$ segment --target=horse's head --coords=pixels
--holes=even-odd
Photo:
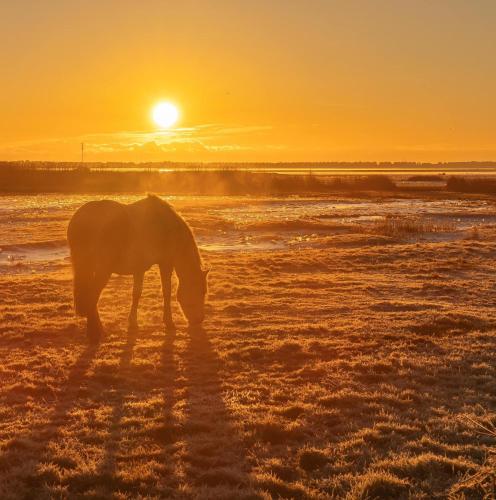
[[[207,291],[207,280],[208,270],[201,270],[195,277],[186,281],[180,279],[177,294],[177,298],[180,304],[182,310],[190,326],[197,326],[201,325],[204,319],[204,311],[205,299]]]

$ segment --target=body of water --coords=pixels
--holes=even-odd
[[[374,228],[389,219],[415,221],[436,226],[441,230],[411,236],[426,241],[435,241],[441,238],[461,238],[469,231],[481,226],[496,223],[496,204],[487,200],[461,199],[440,199],[364,198],[357,199],[339,198],[321,198],[191,197],[166,197],[192,226],[201,249],[207,252],[229,252],[274,251],[291,248],[298,249],[321,244],[336,234],[374,234]],[[70,264],[66,238],[66,230],[70,217],[78,207],[90,200],[101,199],[101,195],[32,195],[0,196],[0,274],[48,272]],[[128,204],[142,197],[120,195],[111,198]]]

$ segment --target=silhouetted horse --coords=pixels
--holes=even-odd
[[[200,325],[204,318],[204,304],[207,288],[207,271],[202,270],[201,260],[196,242],[189,226],[168,203],[155,196],[150,195],[144,199],[128,205],[108,200],[88,202],[76,211],[68,225],[68,236],[74,275],[74,301],[77,314],[87,318],[87,329],[90,340],[99,340],[102,330],[97,305],[101,293],[112,273],[134,276],[132,305],[129,317],[130,327],[137,326],[137,309],[142,290],[144,274],[152,265],[159,264],[164,304],[163,318],[168,329],[174,328],[170,305],[172,271],[175,270],[179,280],[177,298],[190,326]]]

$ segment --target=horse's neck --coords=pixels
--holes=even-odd
[[[179,280],[189,280],[197,275],[201,270],[201,262],[197,246],[192,233],[187,227],[182,227],[179,235],[175,261],[175,269],[178,276]]]

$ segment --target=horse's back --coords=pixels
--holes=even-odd
[[[180,233],[184,232],[186,224],[183,220],[168,203],[155,196],[149,196],[128,205],[109,200],[105,200],[88,202],[77,210],[70,221],[68,231],[68,239],[73,261],[79,257],[107,267],[113,272],[120,274],[131,274],[146,270],[154,264],[172,259]]]
[[[125,205],[111,200],[90,201],[76,211],[70,221],[68,228],[68,240],[72,256],[84,255],[90,258],[106,261],[115,260],[118,254],[126,243],[129,227],[127,213]]]
[[[91,243],[95,237],[100,237],[115,225],[125,225],[126,214],[126,210],[123,204],[110,200],[98,200],[89,202],[80,207],[74,214],[69,222],[68,231],[68,240],[71,247],[80,243]]]

